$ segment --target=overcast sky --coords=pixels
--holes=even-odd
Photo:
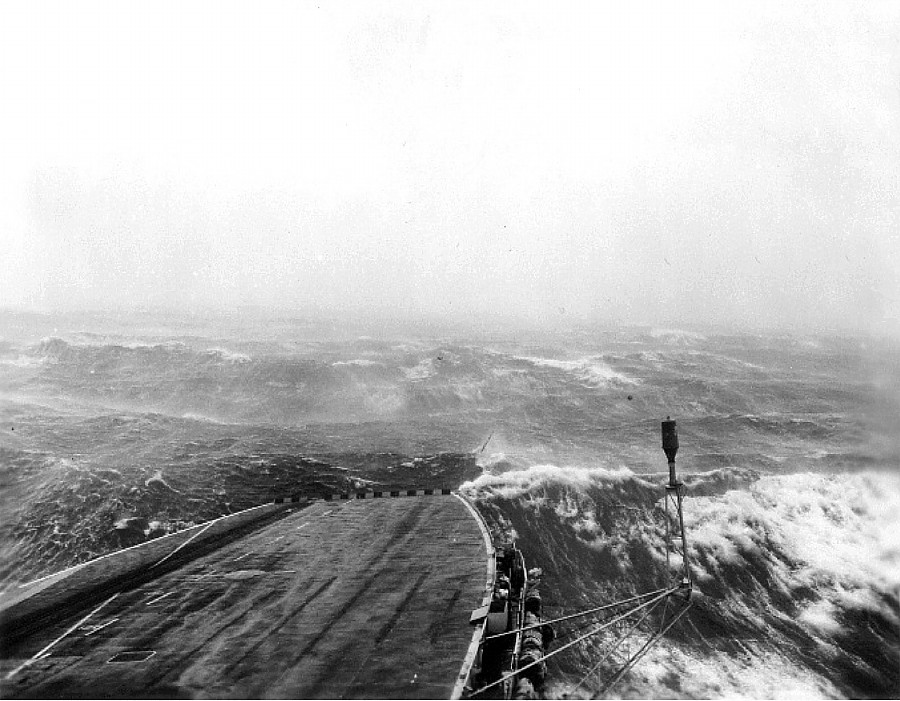
[[[379,2],[345,3],[43,3],[20,1],[0,8],[0,306],[51,310],[134,305],[200,308],[254,305],[280,310],[341,309],[398,316],[428,314],[456,318],[484,314],[548,321],[592,319],[649,324],[718,324],[900,332],[900,3],[422,3]]]

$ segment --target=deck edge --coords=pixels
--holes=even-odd
[[[36,619],[62,606],[68,601],[84,596],[89,592],[102,589],[107,582],[128,577],[138,572],[150,572],[154,566],[166,562],[175,554],[190,556],[189,550],[202,546],[209,540],[243,528],[249,528],[296,506],[289,502],[285,504],[268,503],[223,516],[162,537],[112,552],[21,585],[0,598],[0,629],[4,637],[16,637],[15,632],[27,620]]]
[[[495,574],[495,567],[494,550],[491,537],[486,523],[481,515],[472,503],[465,496],[453,491],[454,496],[466,507],[479,526],[485,543],[486,559],[486,572],[485,589],[481,605],[485,606],[490,604]],[[464,658],[452,692],[450,698],[455,700],[461,698],[468,677],[479,648],[485,622],[475,626],[469,647]]]

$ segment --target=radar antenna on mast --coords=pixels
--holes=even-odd
[[[662,435],[662,446],[668,460],[669,474],[669,482],[665,485],[666,495],[665,507],[666,517],[667,566],[670,572],[675,568],[680,568],[679,586],[685,589],[688,597],[693,583],[685,534],[683,514],[683,483],[676,478],[675,457],[679,447],[676,421],[668,417],[661,425]]]

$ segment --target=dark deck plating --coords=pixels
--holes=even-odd
[[[482,602],[486,580],[485,542],[478,523],[456,496],[438,495],[398,499],[357,499],[317,502],[143,584],[122,591],[46,627],[17,644],[2,664],[4,697],[328,697],[437,698],[451,695],[472,637],[468,616]]]

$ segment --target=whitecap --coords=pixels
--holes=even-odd
[[[487,493],[509,499],[516,498],[538,490],[553,486],[564,486],[582,493],[592,487],[608,485],[634,480],[644,482],[625,466],[616,470],[600,467],[558,466],[551,464],[537,464],[518,470],[508,470],[499,474],[486,472],[460,486],[460,490],[476,496],[478,492]]]
[[[691,346],[706,341],[707,337],[700,333],[680,329],[664,328],[659,328],[650,330],[650,336],[654,338],[670,345]]]
[[[215,357],[223,362],[240,364],[249,362],[253,359],[247,354],[218,347],[214,347],[205,350],[203,353],[206,355],[210,355]]]
[[[426,379],[434,375],[434,364],[432,358],[426,358],[418,363],[417,365],[411,368],[401,368],[404,374],[408,380],[417,381]]]
[[[20,354],[20,355],[14,358],[0,358],[0,365],[21,368],[36,367],[48,364],[51,360],[48,356],[40,357],[28,356]]]
[[[690,548],[695,559],[703,553],[713,556],[712,561],[720,565],[735,564],[751,553],[762,553],[774,571],[779,573],[785,587],[811,589],[846,607],[880,608],[877,602],[864,592],[879,591],[889,594],[900,587],[900,476],[884,473],[864,473],[843,475],[797,474],[762,477],[746,489],[735,489],[719,495],[694,497],[685,513],[685,526],[690,535]],[[809,612],[810,621],[822,623],[824,610],[820,607]],[[791,567],[779,569],[779,558],[785,558]]]
[[[149,487],[151,484],[156,483],[160,484],[170,490],[177,493],[181,493],[180,491],[174,488],[165,481],[162,476],[161,470],[157,470],[152,476],[145,481],[145,486]]]
[[[636,379],[628,376],[615,370],[601,360],[599,356],[591,356],[574,360],[564,360],[549,358],[529,356],[513,356],[514,359],[521,360],[540,367],[548,367],[569,372],[581,380],[595,386],[603,386],[613,383],[635,385],[641,383]]]
[[[826,599],[822,599],[805,607],[799,614],[798,619],[801,623],[813,628],[817,632],[828,635],[832,635],[837,634],[843,631],[843,627],[835,618],[837,610],[834,604]]]
[[[186,412],[181,414],[181,418],[192,421],[216,424],[224,424],[225,422],[209,416],[195,412]]]

